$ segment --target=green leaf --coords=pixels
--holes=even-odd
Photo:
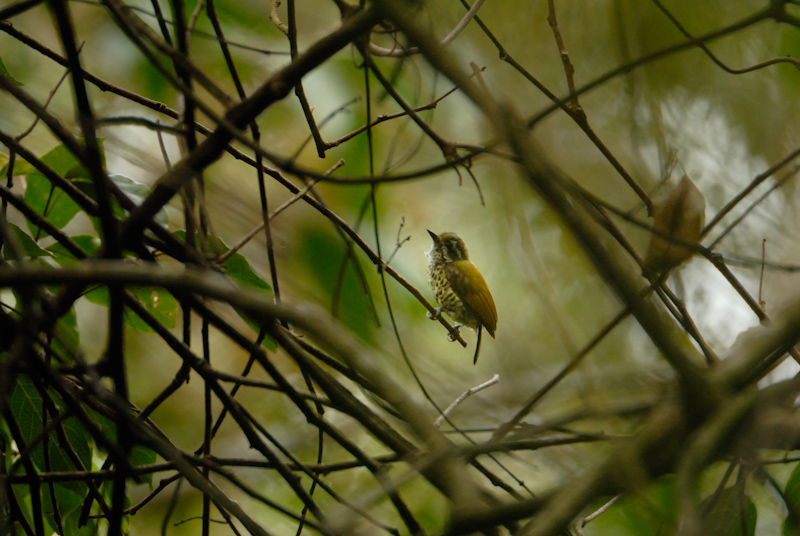
[[[117,174],[113,174],[108,176],[120,189],[127,194],[130,199],[139,205],[150,195],[151,191],[150,187],[146,184],[135,181],[125,176]],[[155,221],[165,227],[168,225],[168,213],[163,207],[155,216]]]
[[[80,350],[80,338],[77,323],[77,316],[74,307],[71,307],[68,312],[59,318],[54,328],[53,333],[52,347],[58,354],[66,358],[74,357]]]
[[[91,235],[76,235],[71,237],[72,241],[88,256],[96,252],[101,246],[101,242],[98,237]],[[62,266],[73,264],[79,261],[75,256],[62,245],[56,242],[45,249],[52,253],[55,261]]]
[[[792,472],[784,490],[784,497],[788,511],[787,517],[784,521],[781,533],[785,536],[796,536],[800,535],[800,464],[797,464]]]
[[[716,496],[707,497],[701,504],[705,507],[713,498],[715,501],[712,508],[706,514],[703,520],[704,534],[710,536],[754,536],[757,518],[757,511],[754,503],[744,492],[740,486],[733,486],[723,490]]]
[[[103,286],[92,290],[83,296],[90,302],[104,307],[108,307],[110,303],[109,293],[107,287]]]
[[[154,464],[157,459],[157,454],[152,450],[141,445],[135,445],[131,450],[130,457],[129,459],[132,466],[136,467]],[[151,485],[153,473],[147,473],[140,476],[143,480]]]
[[[132,447],[129,456],[129,462],[133,467],[153,464],[157,459],[157,454],[147,447],[137,444]],[[116,442],[117,432],[117,427],[114,421],[96,412],[89,410],[90,415],[104,433],[112,442]],[[140,475],[145,482],[152,483],[152,473]]]
[[[79,205],[68,196],[63,190],[56,188],[42,175],[38,173],[32,173],[27,175],[26,187],[24,195],[24,199],[34,210],[43,215],[57,228],[61,229],[67,225],[81,209]],[[27,221],[28,227],[32,234],[42,236],[49,235],[43,230],[41,230],[31,222]]]
[[[29,444],[35,438],[39,436],[43,428],[43,413],[42,398],[32,381],[26,375],[18,375],[14,386],[9,397],[9,407],[19,426],[24,440]],[[45,461],[44,450],[40,441],[31,451],[31,460],[40,471],[73,471],[78,470],[72,462],[54,432],[51,431],[48,442],[49,469]],[[90,437],[79,421],[73,416],[61,422],[68,443],[77,455],[84,469],[91,469],[91,458]],[[64,486],[81,495],[86,494],[86,485],[81,482],[64,482]],[[48,392],[51,399],[59,406],[59,401],[53,393]]]
[[[318,228],[310,228],[303,231],[303,237],[298,242],[296,254],[305,270],[307,279],[317,285],[321,301],[330,300],[332,312],[343,325],[362,338],[369,339],[374,335],[372,328],[371,300],[369,296],[369,277],[374,277],[369,269],[363,271],[368,284],[365,288],[356,266],[360,261],[358,255],[349,256],[334,234]]]
[[[172,329],[177,325],[178,309],[178,302],[170,292],[162,288],[154,287],[137,287],[128,289],[148,311],[163,325],[168,329]],[[156,333],[149,325],[130,309],[126,308],[124,316],[125,324],[137,331],[151,333]],[[104,286],[88,292],[85,296],[87,300],[98,305],[107,307],[109,303],[108,288]]]
[[[80,211],[80,207],[62,190],[53,186],[33,165],[25,161],[17,160],[14,169],[14,176],[26,176],[26,187],[24,197],[27,203],[38,212],[44,215],[59,229],[63,228]],[[88,171],[64,144],[55,147],[39,159],[54,171],[72,182],[78,187],[84,189],[91,185]],[[28,221],[28,226],[32,233],[36,233],[36,228]],[[104,153],[102,149],[102,140],[99,140],[103,162],[104,166]],[[45,236],[44,232],[40,231],[38,236]]]
[[[265,282],[262,278],[258,276],[244,256],[238,253],[234,253],[231,257],[224,262],[221,266],[223,270],[230,278],[244,286],[252,287],[266,292],[271,290],[271,286]],[[224,253],[228,251],[227,247]]]
[[[17,503],[23,512],[25,518],[32,527],[34,525],[32,513],[32,507],[30,503],[30,489],[28,485],[18,484],[13,484],[11,487]],[[51,516],[41,514],[45,523],[45,527],[49,527],[48,523],[52,522]],[[55,527],[50,527],[53,532],[55,532]],[[13,459],[10,454],[7,459]]]
[[[67,178],[89,178],[90,174],[70,150],[62,144],[55,147],[39,159],[39,160],[61,176]],[[41,174],[32,164],[23,160],[17,159],[14,169],[14,176],[24,176],[32,174]],[[98,140],[101,151],[101,158],[105,167],[105,158],[102,143],[102,139]]]
[[[636,494],[623,496],[601,515],[592,521],[591,528],[599,534],[613,534],[617,536],[661,536],[665,534],[672,534],[677,524],[676,515],[678,508],[676,501],[674,478],[670,476],[658,479]],[[604,506],[612,498],[606,497],[588,507],[587,512],[593,512]]]
[[[237,252],[220,265],[221,270],[234,281],[245,287],[249,287],[265,293],[271,291],[271,286],[257,274],[244,256]],[[211,251],[218,257],[227,253],[231,250],[220,238],[209,236],[207,240]],[[259,332],[260,328],[257,322],[237,309],[237,313],[254,331]],[[271,350],[276,350],[277,344],[268,336],[264,338],[263,345]],[[186,235],[184,230],[178,230],[173,233],[179,240],[186,241]]]
[[[796,536],[800,535],[800,519],[797,515],[790,512],[785,519],[782,525],[782,536]]]
[[[222,271],[234,280],[243,285],[266,291],[271,290],[271,286],[255,272],[244,256],[239,253],[235,253],[220,265]],[[221,256],[228,253],[231,249],[219,238],[208,235],[207,240],[212,255]],[[178,230],[172,234],[181,241],[186,241],[186,235],[184,230]]]
[[[28,258],[53,256],[50,252],[40,247],[30,236],[17,226],[11,223],[7,223],[8,228],[15,238],[22,251]],[[3,254],[4,258],[11,258],[8,249],[8,245],[4,243],[3,250]]]
[[[24,84],[12,76],[7,69],[1,57],[0,58],[0,73],[1,73],[7,77],[18,86],[24,86]]]
[[[137,182],[125,176],[117,174],[113,174],[108,176],[128,197],[138,205],[151,193],[149,186],[145,184]],[[115,197],[112,201],[112,211],[114,216],[120,219],[123,219],[128,215]],[[91,199],[98,200],[92,183],[83,183],[77,186]],[[155,221],[164,227],[168,227],[168,213],[164,207],[154,217]],[[98,234],[102,234],[102,224],[99,218],[91,216],[90,220],[94,228]]]
[[[88,536],[96,534],[96,522],[90,519],[86,526],[78,528],[78,519],[80,515],[81,508],[81,504],[87,494],[79,494],[68,487],[58,483],[53,485],[54,494],[65,536]],[[42,488],[41,492],[42,498],[42,506],[50,525],[56,530],[56,524],[53,518],[53,507],[51,495],[49,489]]]
[[[792,472],[784,490],[784,496],[787,502],[787,507],[791,513],[792,512],[800,516],[800,463],[798,463]]]
[[[178,302],[170,292],[161,288],[149,287],[134,289],[131,293],[144,305],[145,309],[157,319],[162,325],[168,329],[172,329],[177,325],[178,311]],[[126,319],[132,327],[141,331],[153,332],[152,328],[142,320],[133,312],[126,309],[126,313],[130,313],[131,318],[129,322],[126,314]]]

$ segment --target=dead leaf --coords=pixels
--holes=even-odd
[[[664,272],[676,266],[689,258],[694,250],[686,245],[693,245],[699,242],[705,219],[705,200],[702,193],[688,176],[684,175],[680,183],[668,193],[653,203],[654,229],[643,264],[644,274]]]

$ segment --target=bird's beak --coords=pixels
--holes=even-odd
[[[435,245],[440,243],[440,239],[438,235],[435,233],[429,230],[427,230],[427,231],[431,237]]]

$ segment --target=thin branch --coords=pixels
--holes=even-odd
[[[467,390],[454,400],[442,413],[434,422],[435,426],[439,427],[448,415],[459,405],[471,395],[499,383],[499,375],[495,374],[491,379]]]

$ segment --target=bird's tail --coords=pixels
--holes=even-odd
[[[475,365],[477,362],[479,354],[482,336],[482,326],[478,326],[477,333],[477,340],[473,363]]]

